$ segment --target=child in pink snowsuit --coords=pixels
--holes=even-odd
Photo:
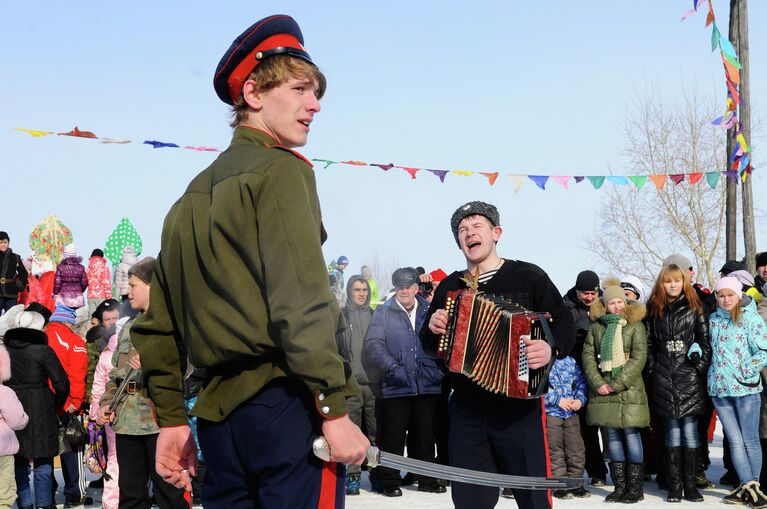
[[[119,504],[118,465],[116,449],[115,434],[110,424],[104,426],[108,448],[106,473],[111,479],[107,481],[105,477],[102,495],[102,504],[104,509],[117,509]],[[113,368],[111,360],[117,341],[118,334],[113,334],[110,338],[108,343],[100,355],[94,375],[91,397],[90,418],[94,420],[98,417],[101,397],[104,393],[110,372]],[[121,326],[124,320],[120,320],[117,327]]]

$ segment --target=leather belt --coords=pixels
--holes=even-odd
[[[127,384],[125,390],[126,394],[134,394],[141,391],[143,387],[143,383],[131,380]],[[123,378],[116,378],[116,385],[121,385],[123,381]]]

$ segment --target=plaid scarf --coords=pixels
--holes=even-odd
[[[622,331],[627,322],[625,318],[621,315],[613,314],[606,314],[599,319],[607,326],[602,336],[600,346],[600,362],[599,367],[602,372],[610,372],[613,377],[617,376],[620,373],[622,366],[626,364],[626,358],[623,350]]]

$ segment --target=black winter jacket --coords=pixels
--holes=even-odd
[[[582,368],[582,355],[586,337],[591,325],[590,311],[590,307],[582,303],[578,298],[576,288],[572,287],[563,297],[563,302],[570,312],[575,323],[576,331],[575,342],[569,355],[574,358],[577,364]]]
[[[697,313],[690,308],[686,297],[682,295],[665,308],[663,318],[648,316],[646,320],[648,328],[648,346],[647,371],[650,378],[653,410],[660,416],[677,419],[690,415],[702,415],[710,404],[706,389],[707,373],[711,358],[708,321],[705,312]],[[694,363],[688,358],[687,353],[694,341],[700,346],[702,353],[698,362]]]
[[[5,252],[0,253],[0,298],[14,298],[18,296],[19,291],[25,288],[28,282],[28,273],[21,260],[20,256],[14,253],[9,247]]]
[[[15,392],[29,417],[28,425],[22,430],[16,431],[20,447],[18,454],[27,459],[48,458],[59,455],[57,410],[62,408],[69,394],[69,381],[66,373],[54,351],[47,344],[47,337],[45,333],[34,329],[17,328],[8,330],[3,338],[11,360],[11,377],[5,384]],[[49,379],[53,388],[53,392],[49,386]]]

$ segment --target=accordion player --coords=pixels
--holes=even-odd
[[[508,299],[501,296],[482,294],[471,288],[458,291],[448,292],[446,303],[448,318],[447,332],[440,337],[437,347],[437,355],[444,359],[449,371],[462,374],[486,390],[512,398],[525,399],[540,398],[548,389],[548,376],[554,357],[546,365],[534,370],[528,366],[524,339],[545,339],[554,348],[554,339],[549,326],[551,319],[549,313],[538,313],[530,311]]]

